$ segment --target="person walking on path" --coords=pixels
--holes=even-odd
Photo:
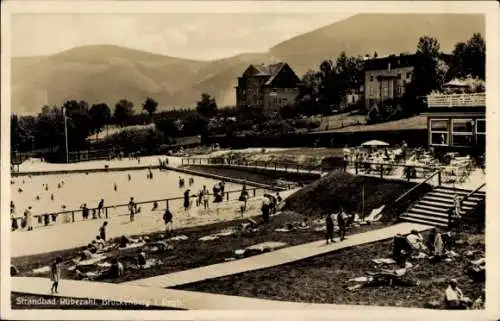
[[[134,199],[135,198],[131,197],[129,203],[128,202],[128,207],[130,214],[130,221],[131,223],[132,221],[133,223],[137,208],[136,202],[135,204]]]
[[[54,262],[51,267],[51,272],[50,277],[52,282],[51,293],[58,293],[58,288],[59,282],[61,275],[61,268],[62,258],[58,257]]]
[[[336,242],[334,240],[334,226],[333,219],[331,215],[332,214],[327,214],[326,219],[325,217],[326,229],[326,244],[332,243]]]
[[[105,242],[107,241],[107,227],[108,223],[106,220],[102,225],[99,230],[99,235],[101,239]]]
[[[340,241],[342,241],[345,239],[346,229],[346,220],[347,218],[342,208],[340,212],[337,216],[337,222],[339,229],[339,233]]]

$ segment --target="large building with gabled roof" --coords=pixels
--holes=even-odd
[[[238,85],[236,88],[236,101],[238,106],[257,108],[278,108],[294,102],[300,91],[301,81],[299,78],[288,64],[280,62],[275,64],[266,65],[262,64],[257,65],[255,64],[249,66],[245,71],[241,77],[238,77]]]

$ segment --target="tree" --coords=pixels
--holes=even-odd
[[[149,97],[148,97],[143,104],[143,110],[145,110],[149,115],[151,122],[152,120],[152,115],[156,112],[158,104],[155,100]]]
[[[47,106],[44,106],[36,118],[35,127],[33,133],[34,141],[36,148],[50,148],[52,151],[56,146],[64,145],[64,118],[62,110],[56,106],[51,107]]]
[[[440,89],[444,81],[442,64],[440,61],[440,44],[434,37],[424,36],[419,39],[416,52],[416,63],[412,75],[412,79],[409,85],[407,85],[403,99],[403,105],[406,105],[405,113],[410,114],[418,113],[424,107],[423,98],[424,97],[434,90]]]
[[[102,128],[110,122],[111,118],[111,111],[109,107],[106,103],[99,103],[91,106],[89,113],[92,119],[92,130],[97,133],[97,137]]]
[[[196,111],[202,115],[207,116],[211,116],[215,115],[217,111],[217,107],[216,100],[206,93],[201,94],[201,100],[197,102],[197,104]]]
[[[155,127],[160,131],[167,137],[177,137],[179,136],[179,132],[174,119],[165,115],[161,115],[160,117],[155,117]]]
[[[485,42],[480,33],[476,33],[466,42],[460,42],[456,44],[452,56],[450,70],[449,74],[447,78],[450,79],[455,77],[459,78],[468,77],[466,76],[478,77],[484,80],[485,78],[485,71],[486,47]]]
[[[125,99],[122,99],[115,104],[114,115],[113,115],[116,123],[121,126],[123,126],[127,125],[130,119],[134,114],[133,105],[133,103]]]
[[[183,132],[184,136],[188,136],[203,135],[207,133],[208,127],[208,119],[199,113],[190,113],[183,121]]]
[[[63,106],[67,119],[68,141],[69,145],[74,149],[82,148],[85,146],[87,137],[89,136],[93,129],[93,120],[89,112],[89,106],[87,102],[83,101],[76,102],[75,100],[71,100],[64,103]]]

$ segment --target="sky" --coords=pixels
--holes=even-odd
[[[240,13],[236,14],[68,14],[13,14],[12,19],[11,32],[12,56],[26,56],[47,55],[56,53],[79,46],[110,44],[177,57],[205,60],[219,59],[242,53],[255,52],[264,52],[274,45],[285,40],[346,18],[350,14],[251,14]]]

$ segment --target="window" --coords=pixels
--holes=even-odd
[[[453,146],[472,146],[473,140],[473,135],[474,121],[471,119],[452,119],[452,140]]]
[[[396,87],[397,95],[401,95],[403,92],[403,88],[402,86],[398,86]]]
[[[476,133],[479,135],[485,135],[486,133],[486,124],[485,119],[477,119],[476,122]]]
[[[476,122],[476,133],[477,145],[482,148],[485,148],[486,140],[486,124],[485,119],[477,119]]]
[[[387,87],[383,87],[383,97],[388,97],[389,95],[389,88]]]
[[[444,146],[449,145],[449,121],[445,119],[430,119],[430,145],[439,145]]]
[[[372,76],[374,75],[370,76],[370,81],[374,81],[374,76]]]

